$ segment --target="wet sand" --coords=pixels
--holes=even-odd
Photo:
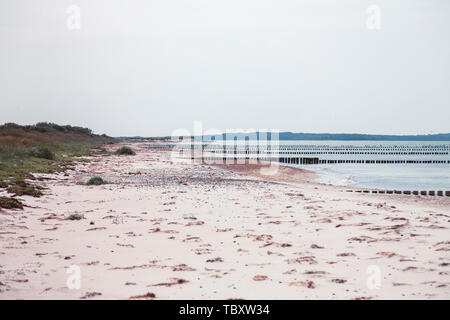
[[[450,198],[354,193],[346,193],[346,188],[323,185],[314,182],[314,174],[308,171],[281,167],[276,175],[261,175],[261,165],[205,165],[173,161],[170,151],[146,149],[144,144],[129,144],[137,152],[137,156],[90,156],[90,162],[78,162],[75,169],[56,175],[40,175],[50,179],[42,182],[46,189],[42,198],[19,197],[28,206],[21,210],[6,210],[0,213],[0,299],[338,299],[450,299]],[[80,270],[80,288],[69,289],[67,281],[73,274],[66,273],[72,265]],[[88,186],[77,183],[98,174],[112,183],[99,186]],[[85,220],[65,220],[72,213],[84,214]]]

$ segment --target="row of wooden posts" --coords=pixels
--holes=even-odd
[[[350,189],[345,191],[350,192],[364,193],[383,194],[396,194],[411,195],[432,196],[445,196],[450,197],[450,191],[446,191],[438,190],[440,191],[430,190],[420,190],[422,191],[414,190],[415,191],[407,190],[352,190]]]

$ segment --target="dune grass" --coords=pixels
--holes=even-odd
[[[59,126],[52,124],[42,124],[34,126],[21,126],[13,124],[0,126],[0,188],[6,189],[8,193],[18,196],[28,195],[35,197],[42,197],[42,187],[36,185],[33,181],[40,180],[33,173],[44,173],[49,174],[62,172],[73,167],[74,160],[81,160],[77,157],[95,154],[109,154],[101,147],[107,143],[113,143],[117,141],[111,137],[93,135],[88,129],[66,126]]]
[[[134,155],[136,154],[134,150],[133,151],[130,147],[124,146],[115,151],[115,154],[120,155]]]
[[[98,149],[99,145],[94,143],[83,143],[72,143],[53,145],[48,145],[41,149],[41,153],[36,153],[36,148],[32,147],[16,146],[4,146],[0,145],[0,188],[5,188],[8,192],[19,196],[26,195],[37,197],[42,195],[42,188],[32,184],[32,180],[39,180],[32,173],[49,173],[47,174],[62,172],[72,167],[74,161],[78,157],[94,154],[105,154],[108,152]]]
[[[107,184],[107,183],[102,177],[96,176],[91,178],[86,182],[86,185],[98,185]]]
[[[39,146],[34,154],[35,157],[50,160],[55,160],[55,153],[49,148],[45,146]]]
[[[74,214],[71,214],[66,217],[65,216],[65,220],[80,220],[85,219],[85,216],[82,214],[76,213],[72,213]]]

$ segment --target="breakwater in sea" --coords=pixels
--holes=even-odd
[[[206,160],[241,160],[252,159],[278,162],[282,164],[307,165],[332,164],[450,164],[450,143],[400,142],[364,142],[358,141],[342,143],[337,141],[316,142],[300,141],[295,142],[289,141],[226,141],[207,143],[192,140],[190,143],[179,143],[165,144],[166,147],[175,148],[185,155]]]

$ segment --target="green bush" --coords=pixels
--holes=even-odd
[[[38,147],[38,148],[35,153],[35,155],[36,157],[50,160],[55,160],[55,155],[49,148],[40,146],[42,147]]]
[[[75,213],[73,214],[68,215],[70,216],[65,217],[65,220],[78,220],[85,219],[85,216],[83,214]]]
[[[89,179],[86,183],[86,185],[99,185],[106,184],[106,181],[102,180],[104,179],[98,176],[94,177],[93,177]]]
[[[130,148],[125,146],[120,148],[114,152],[119,155],[133,155],[137,154]]]

